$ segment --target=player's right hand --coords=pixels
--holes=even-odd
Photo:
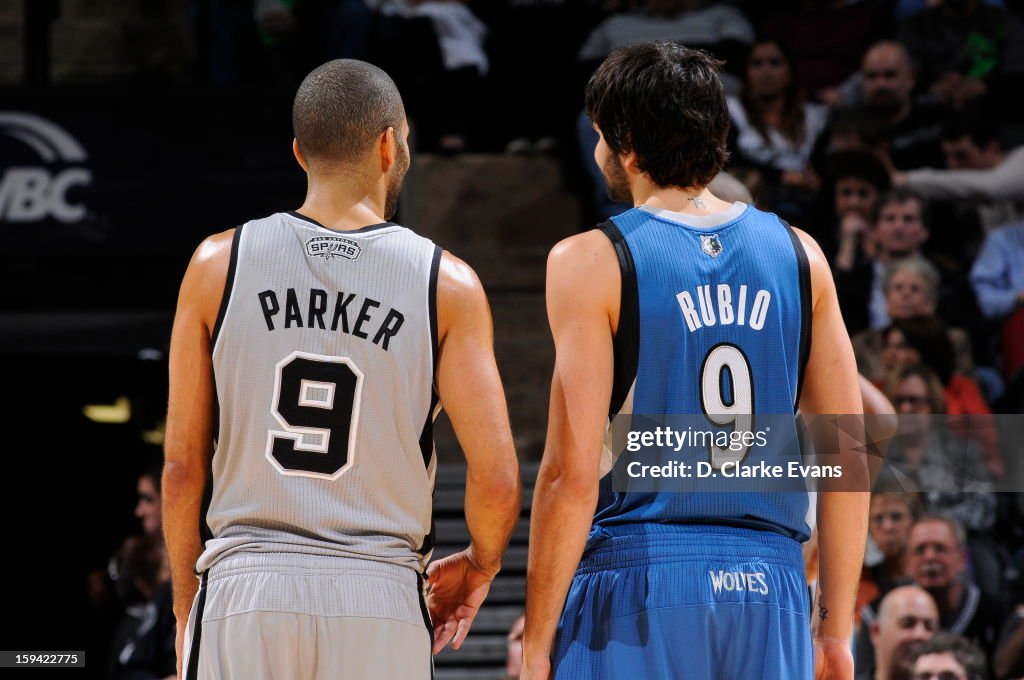
[[[814,647],[815,680],[854,680],[854,663],[849,640],[823,640],[815,639]]]
[[[175,643],[176,656],[177,678],[183,678],[183,654],[184,642],[186,634],[187,624],[187,620],[177,620]]]
[[[450,641],[455,649],[459,648],[467,636],[473,621],[488,592],[495,574],[484,571],[474,562],[472,548],[468,549],[430,564],[427,570],[428,595],[426,599],[434,630],[434,640],[433,653],[439,653]]]

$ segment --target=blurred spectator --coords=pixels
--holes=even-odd
[[[122,648],[118,657],[119,668],[115,680],[171,680],[177,677],[176,670],[176,652],[175,648],[176,620],[173,613],[171,584],[169,579],[162,582],[152,601],[147,605],[145,616],[136,633]]]
[[[841,246],[851,259],[864,247],[866,236],[877,209],[879,198],[890,189],[890,178],[885,166],[869,151],[857,142],[839,137],[836,141],[844,148],[829,154],[825,175],[831,187],[831,216],[815,221],[821,225],[815,230],[811,224],[807,225],[827,256],[832,260]],[[833,136],[840,132],[837,124],[833,129]]]
[[[945,517],[927,516],[920,519],[910,531],[910,567],[916,582],[932,595],[938,608],[941,630],[963,636],[979,645],[991,659],[999,629],[1004,619],[1004,611],[1000,603],[986,596],[966,574],[966,542],[963,530],[955,521]]]
[[[838,109],[832,112],[827,129],[819,139],[818,148],[814,150],[816,166],[824,167],[823,159],[828,158],[830,154],[854,150],[870,152],[881,162],[887,173],[890,164],[887,140],[885,136],[886,122],[877,112],[863,107]]]
[[[640,42],[667,40],[708,51],[731,64],[740,64],[747,47],[755,40],[754,28],[739,9],[727,5],[696,0],[648,0],[644,8],[613,15],[598,25],[586,39],[579,53],[579,58],[589,73],[615,49]],[[735,78],[731,88],[735,89]]]
[[[971,270],[970,279],[976,293],[980,307],[988,318],[1003,323],[1002,339],[1003,371],[1009,381],[1021,375],[1024,368],[1024,223],[1006,226],[989,233]]]
[[[109,664],[109,677],[118,678],[126,655],[124,650],[133,648],[131,643],[145,625],[156,616],[155,598],[161,587],[169,582],[170,574],[162,537],[145,536],[129,537],[115,556],[112,564],[111,573],[118,597],[124,606],[124,613],[114,633]]]
[[[936,634],[939,626],[937,606],[929,593],[917,586],[907,585],[892,589],[878,604],[877,617],[865,615],[861,630],[857,637],[857,655],[856,660],[857,680],[909,680],[910,661],[917,648]]]
[[[844,0],[802,0],[786,4],[781,2],[763,3],[750,3],[752,12],[756,10],[764,13],[764,19],[758,24],[761,35],[776,37],[792,47],[803,92],[816,95],[819,91],[838,85],[855,72],[865,51],[873,42],[892,35],[894,27],[890,8],[879,2],[851,2]]]
[[[960,107],[988,92],[1002,69],[1008,40],[1014,38],[1007,31],[1008,20],[1004,9],[985,4],[980,0],[941,0],[938,6],[928,8],[903,22],[898,36],[917,64],[921,84],[938,100]]]
[[[882,328],[889,322],[883,285],[887,268],[896,260],[919,254],[921,246],[927,241],[929,234],[924,214],[924,203],[917,195],[905,190],[892,190],[879,201],[873,228],[865,231],[862,224],[855,232],[861,234],[860,248],[856,248],[849,234],[842,240],[835,261],[835,277],[838,296],[848,331],[852,334],[866,327]]]
[[[1018,604],[1006,624],[1001,637],[993,664],[994,676],[1000,680],[1024,677],[1024,606]]]
[[[733,175],[725,171],[722,171],[712,179],[707,188],[712,194],[721,199],[728,202],[734,202],[738,201],[751,205],[755,202],[749,189]]]
[[[193,0],[193,15],[199,49],[199,68],[201,76],[219,85],[251,84],[266,85],[291,85],[311,62],[319,63],[324,61],[322,33],[326,28],[321,3],[304,0]]]
[[[946,161],[946,170],[929,168],[894,174],[895,184],[907,186],[929,200],[970,201],[970,208],[977,211],[980,224],[986,232],[1000,225],[1024,219],[1024,145],[1005,153],[999,145],[999,127],[992,121],[979,116],[961,114],[947,121],[942,131],[942,146]]]
[[[883,119],[888,124],[887,135],[892,166],[901,170],[925,167],[938,167],[943,160],[940,140],[942,123],[949,113],[947,107],[914,102],[913,93],[917,82],[914,65],[907,51],[899,42],[884,41],[875,44],[864,55],[861,68],[861,83],[864,105]]]
[[[939,633],[934,638],[920,646],[916,651],[913,661],[911,680],[984,680],[988,677],[985,655],[978,647],[962,637],[945,633]]]
[[[953,437],[938,416],[945,413],[942,389],[934,373],[925,366],[913,365],[896,370],[886,387],[886,394],[900,415],[898,436],[890,443],[886,461],[887,469],[877,482],[881,488],[887,488],[890,482],[898,489],[923,492],[923,501],[929,512],[942,514],[953,518],[973,532],[988,532],[996,522],[996,500],[984,460],[976,444]],[[890,472],[894,479],[887,477]]]
[[[933,316],[936,312],[941,280],[938,270],[925,257],[913,256],[896,261],[888,270],[883,283],[888,316],[893,320],[906,319],[916,316]],[[882,362],[882,353],[886,346],[886,330],[866,330],[854,336],[852,341],[860,373],[878,384],[893,366]],[[970,377],[974,370],[970,339],[962,329],[950,327],[948,333],[953,349],[956,373]]]
[[[887,371],[914,363],[923,363],[934,371],[943,385],[947,412],[954,415],[969,414],[989,414],[990,410],[976,382],[968,376],[957,373],[955,351],[946,325],[936,316],[914,316],[895,320],[886,335],[886,345],[883,351],[883,365]]]
[[[908,568],[907,549],[910,528],[915,520],[924,512],[918,494],[905,492],[879,492],[872,494],[869,515],[869,536],[877,554],[878,561],[864,567],[857,595],[857,616],[859,625],[863,607],[885,595],[894,588],[911,582]]]
[[[152,536],[162,540],[161,480],[162,472],[162,464],[150,468],[140,476],[137,482],[138,499],[134,513],[141,520],[143,532],[148,536]]]
[[[466,136],[472,110],[470,105],[477,100],[483,77],[487,74],[490,64],[484,48],[487,27],[460,0],[384,0],[379,8],[384,17],[398,17],[404,19],[428,19],[432,25],[440,52],[443,68],[437,72],[432,72],[431,90],[421,100],[422,112],[419,145],[423,150],[456,153],[465,150],[467,143]]]
[[[793,61],[787,48],[777,41],[769,39],[756,42],[747,57],[740,96],[729,97],[728,103],[732,124],[729,140],[733,164],[756,168],[767,183],[776,186],[776,194],[769,202],[782,216],[803,224],[807,205],[820,186],[820,180],[809,164],[811,152],[826,123],[826,112],[823,107],[805,102],[795,75]]]

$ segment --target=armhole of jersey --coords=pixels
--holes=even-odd
[[[437,293],[439,270],[443,249],[435,243],[430,266],[427,297],[430,329],[432,360],[431,393],[429,407],[426,415],[419,442],[422,457],[425,468],[429,470],[430,463],[434,452],[433,429],[434,421],[439,410],[439,398],[436,388],[436,375],[439,356],[438,328],[437,317]],[[431,527],[422,544],[417,552],[422,555],[429,554],[435,543],[435,522],[431,511]]]
[[[426,415],[419,442],[422,456],[425,467],[429,466],[434,447],[433,438],[433,424],[436,416],[439,399],[436,388],[436,375],[439,356],[437,316],[437,288],[440,262],[443,250],[435,244],[430,267],[428,287],[428,307],[432,356],[431,393],[429,407]]]
[[[241,236],[244,224],[236,227],[232,240],[228,270],[219,310],[211,336],[211,356],[215,352],[220,333],[230,302],[234,287]],[[213,476],[211,471],[204,492],[200,512],[199,528],[201,541],[204,546],[208,540],[213,539],[213,534],[208,522],[208,513],[212,502],[213,482]],[[220,406],[216,381],[216,371],[214,371],[213,447],[215,456],[220,433]]]
[[[431,393],[429,407],[426,415],[419,442],[422,456],[425,467],[429,467],[431,457],[433,453],[433,424],[436,414],[439,400],[436,388],[436,375],[439,356],[437,310],[437,289],[440,263],[443,250],[440,246],[434,245],[429,273],[428,290],[427,296],[430,331],[432,361],[431,376]]]
[[[238,225],[233,236],[230,257],[229,266],[220,306],[213,330],[211,336],[211,354],[216,347],[222,325],[228,309],[234,286],[238,256],[239,247],[242,231],[244,225]]]
[[[437,306],[437,293],[439,270],[443,249],[435,244],[430,267],[428,289],[428,308],[430,328],[433,373],[431,383],[436,385],[436,371],[439,354],[438,337]]]
[[[615,250],[620,267],[621,281],[621,295],[618,326],[613,341],[614,369],[613,387],[609,409],[610,418],[620,412],[635,380],[638,366],[639,344],[639,308],[637,274],[630,249],[618,227],[610,220],[599,225],[598,229],[610,240]]]
[[[789,235],[793,245],[797,261],[800,296],[801,300],[801,322],[798,379],[794,410],[798,410],[804,379],[805,371],[809,358],[811,335],[812,311],[812,301],[811,280],[809,263],[805,248],[791,225],[780,218]]]

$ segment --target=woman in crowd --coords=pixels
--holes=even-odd
[[[728,103],[733,126],[730,136],[730,146],[735,165],[758,170],[768,184],[779,184],[772,203],[779,212],[798,218],[804,215],[814,193],[820,186],[820,180],[808,163],[816,140],[826,125],[827,112],[823,107],[806,102],[799,89],[790,53],[778,40],[764,39],[753,44],[748,56],[740,97],[730,97]]]

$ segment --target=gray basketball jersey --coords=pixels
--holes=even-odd
[[[227,556],[243,553],[280,553],[353,558],[423,569],[432,544],[432,494],[436,464],[431,429],[438,407],[433,384],[436,349],[436,280],[442,249],[405,228],[390,222],[345,232],[333,231],[297,213],[281,213],[245,224],[236,231],[224,297],[213,335],[213,363],[219,409],[218,437],[212,465],[212,496],[206,520],[212,534],[196,567],[202,573]]]

